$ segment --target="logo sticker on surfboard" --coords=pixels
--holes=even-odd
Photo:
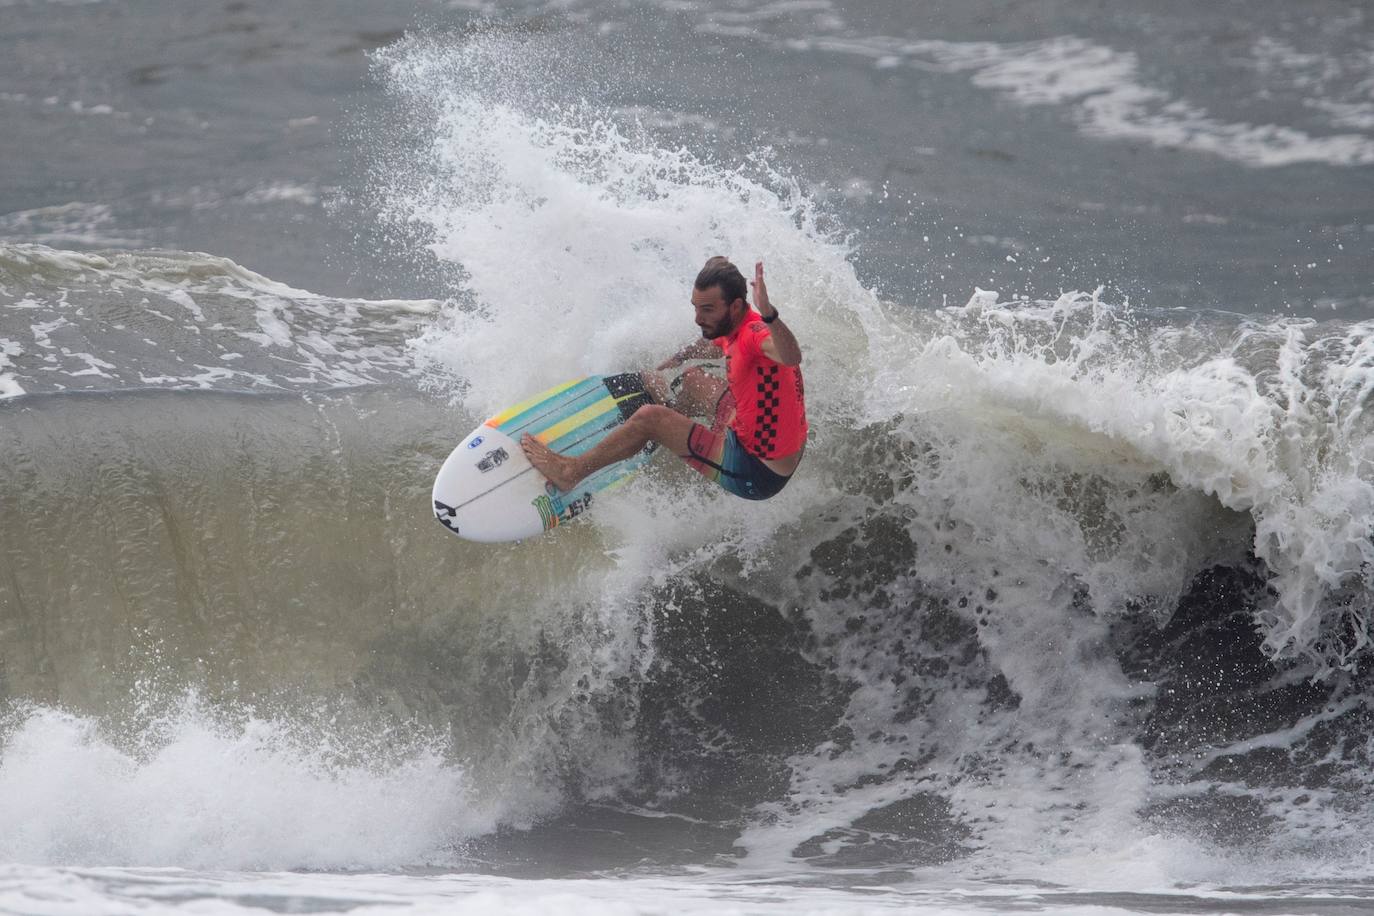
[[[459,533],[459,527],[453,520],[456,516],[456,509],[447,505],[439,500],[433,500],[435,515],[439,522],[455,533]]]
[[[481,460],[477,462],[476,467],[481,473],[485,473],[502,464],[509,458],[508,452],[503,448],[497,448],[488,452]]]
[[[554,527],[558,524],[558,514],[549,496],[545,494],[541,494],[532,501],[532,505],[536,508],[540,515],[544,530]]]

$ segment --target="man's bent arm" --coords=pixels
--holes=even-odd
[[[710,359],[719,357],[721,353],[720,348],[710,341],[703,339],[698,339],[685,347],[656,367],[657,370],[664,370],[674,368],[692,359]]]

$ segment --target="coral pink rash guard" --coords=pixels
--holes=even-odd
[[[772,333],[758,312],[751,309],[739,327],[730,335],[712,341],[725,352],[728,385],[736,405],[736,414],[731,426],[742,446],[757,457],[765,459],[783,458],[801,449],[805,443],[809,427],[806,419],[803,380],[800,368],[777,363],[763,353],[762,344]]]

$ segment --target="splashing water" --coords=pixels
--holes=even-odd
[[[443,744],[389,730],[367,732],[339,727],[312,732],[298,715],[284,719],[212,709],[192,694],[136,731],[135,747],[104,732],[98,720],[44,708],[16,709],[6,724],[0,768],[0,854],[6,861],[36,864],[168,865],[236,869],[393,867],[451,860],[448,848],[459,839],[491,828],[474,809],[462,771],[449,764]]]

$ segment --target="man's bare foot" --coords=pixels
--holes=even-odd
[[[521,448],[533,467],[562,492],[570,492],[583,477],[577,471],[575,459],[554,452],[529,434],[525,434],[520,441]]]

